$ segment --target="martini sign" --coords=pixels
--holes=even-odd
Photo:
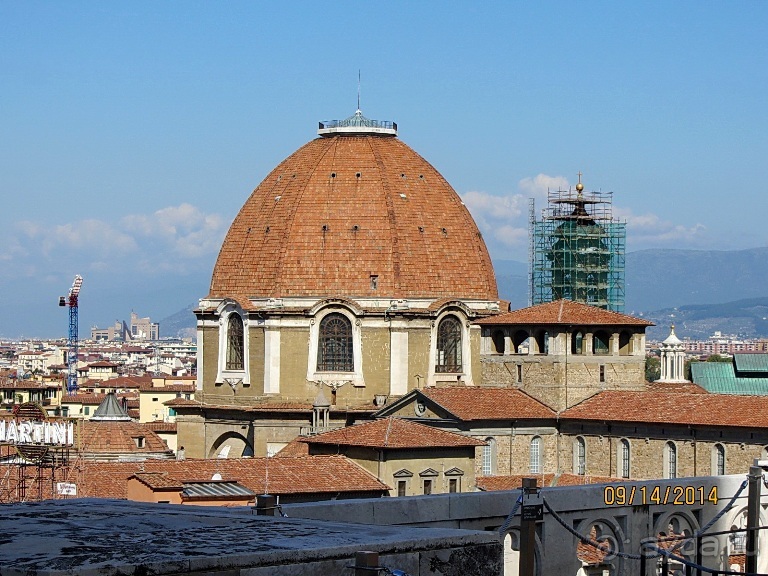
[[[0,444],[8,444],[15,447],[20,456],[32,460],[41,460],[51,447],[66,447],[74,445],[74,423],[70,420],[48,420],[47,416],[42,407],[35,403],[25,403],[14,407],[14,417],[10,419],[0,418]]]

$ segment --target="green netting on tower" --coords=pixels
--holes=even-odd
[[[580,185],[576,192],[559,190],[548,192],[548,206],[543,212],[541,220],[531,220],[531,303],[535,305],[563,298],[592,305],[612,311],[623,312],[625,301],[625,255],[626,223],[612,219],[612,193],[590,192],[584,194]]]

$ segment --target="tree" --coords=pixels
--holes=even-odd
[[[647,382],[654,382],[660,378],[660,357],[653,355],[647,355],[645,363],[645,378]]]
[[[684,370],[684,376],[687,380],[692,381],[691,364],[695,362],[700,362],[699,358],[690,358],[685,361]]]
[[[732,362],[732,358],[731,357],[723,356],[719,354],[713,354],[709,356],[708,356],[706,360],[708,362],[721,362],[728,363]]]

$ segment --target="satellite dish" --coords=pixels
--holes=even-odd
[[[230,445],[225,445],[218,454],[217,457],[223,459],[224,459],[228,458],[228,456],[230,449]]]
[[[214,474],[211,479],[214,481],[217,481],[222,480],[222,475],[218,472]]]

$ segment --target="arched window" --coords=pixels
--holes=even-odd
[[[723,445],[718,443],[713,446],[712,455],[712,475],[725,475],[725,449]]]
[[[630,442],[626,439],[621,439],[619,445],[619,460],[621,468],[621,478],[630,478]]]
[[[603,330],[599,330],[594,333],[593,339],[593,353],[599,355],[605,355],[609,354],[610,334]]]
[[[538,331],[535,336],[536,350],[536,354],[548,354],[549,350],[549,333],[546,331]]]
[[[244,370],[244,332],[242,319],[238,313],[233,313],[228,316],[227,327],[226,369],[227,370]]]
[[[501,330],[496,330],[493,332],[492,339],[494,348],[494,352],[498,354],[504,354],[505,350],[505,341],[504,332]]]
[[[512,342],[513,346],[513,351],[517,354],[521,353],[521,347],[527,343],[530,345],[528,341],[529,337],[529,333],[524,330],[519,330],[514,333]]]
[[[440,373],[458,373],[463,371],[461,350],[462,346],[461,329],[461,324],[458,318],[454,316],[446,316],[440,322],[438,327],[437,342],[437,354],[435,372]]]
[[[324,372],[354,372],[352,328],[350,320],[341,313],[332,313],[325,316],[320,322],[317,358],[317,370]]]
[[[633,352],[633,348],[632,346],[633,342],[632,338],[632,334],[626,331],[620,332],[619,341],[619,351],[620,355],[631,355]]]
[[[664,450],[664,477],[672,479],[677,477],[677,451],[676,446],[672,441],[668,441],[665,445]]]
[[[574,474],[581,475],[586,475],[586,443],[583,437],[577,437],[574,444],[574,459],[573,466]]]
[[[534,436],[531,440],[529,451],[529,469],[531,474],[538,474],[542,472],[541,436]]]
[[[571,353],[577,355],[583,354],[583,344],[584,334],[580,331],[576,331],[572,336],[571,349]]]
[[[483,448],[482,455],[482,475],[488,476],[494,474],[496,471],[496,441],[492,436],[485,439],[486,444]]]

